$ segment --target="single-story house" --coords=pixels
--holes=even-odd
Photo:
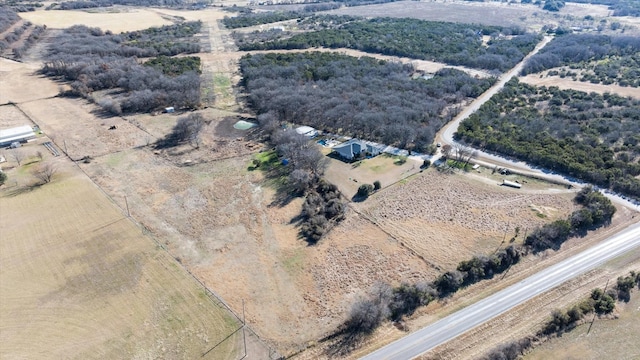
[[[316,137],[318,135],[318,131],[315,129],[309,126],[301,126],[295,129],[295,130],[298,134],[303,135],[307,137],[312,138]]]
[[[32,139],[36,139],[36,135],[32,127],[28,125],[21,126],[7,129],[0,130],[0,146],[6,146],[12,143],[17,142],[25,142]]]
[[[359,157],[370,156],[375,156],[379,155],[383,150],[378,146],[373,145],[361,140],[355,139],[351,139],[341,144],[337,145],[332,148],[334,153],[335,153],[340,157],[347,160],[351,161]]]

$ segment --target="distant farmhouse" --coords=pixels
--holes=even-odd
[[[333,151],[336,155],[345,160],[350,161],[367,156],[375,156],[379,155],[382,151],[382,147],[369,144],[364,141],[356,139],[352,139],[348,141],[333,147]]]
[[[0,146],[6,146],[10,145],[15,142],[25,142],[32,139],[36,139],[36,135],[32,127],[28,125],[21,126],[7,129],[0,130]]]

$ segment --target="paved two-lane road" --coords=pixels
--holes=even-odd
[[[522,303],[600,265],[605,262],[632,250],[640,247],[640,223],[629,227],[596,246],[563,261],[497,293],[444,318],[435,323],[390,344],[362,358],[366,360],[377,360],[381,359],[405,360],[413,358],[430,350],[513,308]]]

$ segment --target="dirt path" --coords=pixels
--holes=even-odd
[[[24,19],[20,19],[20,20],[13,24],[6,30],[4,32],[0,33],[0,39],[4,39],[6,36],[7,35],[12,32],[17,28],[21,26],[25,21]]]

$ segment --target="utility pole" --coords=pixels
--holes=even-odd
[[[245,315],[245,308],[244,299],[242,299],[243,318],[242,323],[243,338],[244,350],[244,354],[243,358],[245,358],[247,355],[246,336],[245,331],[246,320]]]
[[[589,335],[591,329],[595,321],[597,314],[595,310],[594,311],[594,315],[591,322],[587,332],[587,335]],[[606,290],[608,286],[609,279],[608,278],[603,291],[603,297],[606,293]]]
[[[127,212],[127,216],[130,217],[131,217],[131,216],[128,203],[127,197],[126,195],[124,196]]]

